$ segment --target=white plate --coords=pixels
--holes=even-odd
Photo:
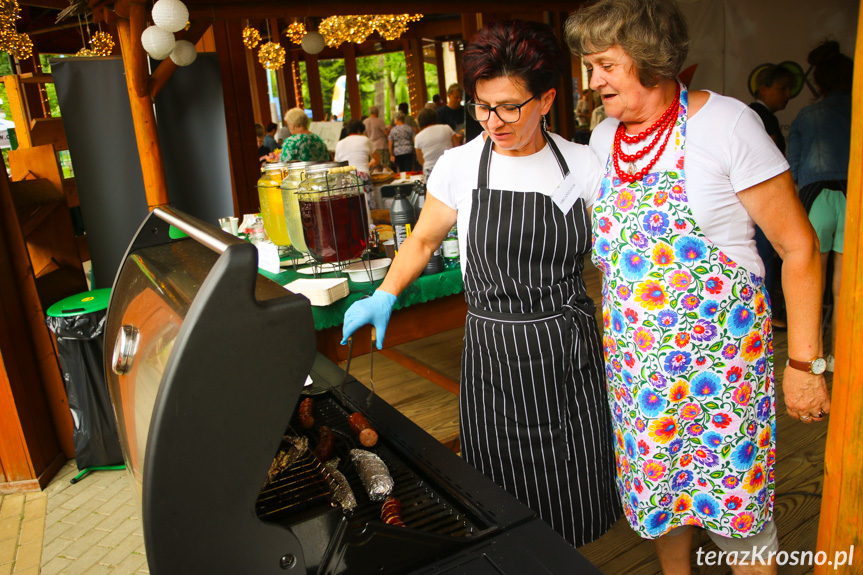
[[[349,265],[344,270],[348,275],[351,281],[360,283],[380,280],[385,276],[392,260],[388,258],[384,258],[362,262],[363,261]],[[371,273],[371,279],[369,276]]]

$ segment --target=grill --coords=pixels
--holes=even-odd
[[[180,212],[160,207],[146,218],[128,250],[113,289],[106,324],[106,371],[127,466],[140,501],[149,567],[153,574],[228,573],[366,574],[400,573],[600,573],[530,510],[457,457],[379,397],[369,398],[370,391],[316,351],[310,303],[257,274],[255,247]],[[362,447],[346,421],[349,413],[362,412],[380,436],[372,450],[385,462],[394,480],[393,495],[400,500],[404,528],[381,521],[381,503],[369,500],[348,451]],[[332,473],[308,450],[266,485],[267,472],[286,435],[305,437],[315,447],[321,423],[331,428],[336,437],[334,455],[356,498],[358,506],[348,515],[333,501],[337,483]],[[301,427],[296,414],[307,376],[314,382],[316,427],[308,431]]]

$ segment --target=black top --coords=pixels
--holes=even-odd
[[[449,125],[455,132],[462,128],[463,128],[466,121],[465,116],[465,109],[463,106],[453,109],[448,106],[443,106],[437,110],[438,118],[440,123]]]
[[[786,142],[777,117],[762,103],[757,101],[750,104],[750,107],[758,114],[762,121],[768,134],[773,138],[781,153],[784,155],[786,151]]]

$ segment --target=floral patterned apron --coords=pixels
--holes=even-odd
[[[684,163],[684,154],[688,100],[686,89],[682,86],[679,113],[669,145],[673,147],[676,170],[651,173],[642,180],[627,185],[616,178],[610,156],[600,195],[593,208],[594,262],[603,272],[604,353],[614,428],[618,488],[629,523],[643,537],[653,539],[680,525],[697,525],[727,537],[745,537],[756,534],[771,517],[774,497],[775,411],[770,310],[762,279],[731,261],[699,228],[688,205]]]

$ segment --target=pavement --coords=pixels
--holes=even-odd
[[[0,496],[0,575],[92,575],[111,574],[116,575],[149,574],[137,501],[126,471],[97,471],[87,474],[76,485],[69,482],[78,472],[74,460],[70,460],[42,492]]]

